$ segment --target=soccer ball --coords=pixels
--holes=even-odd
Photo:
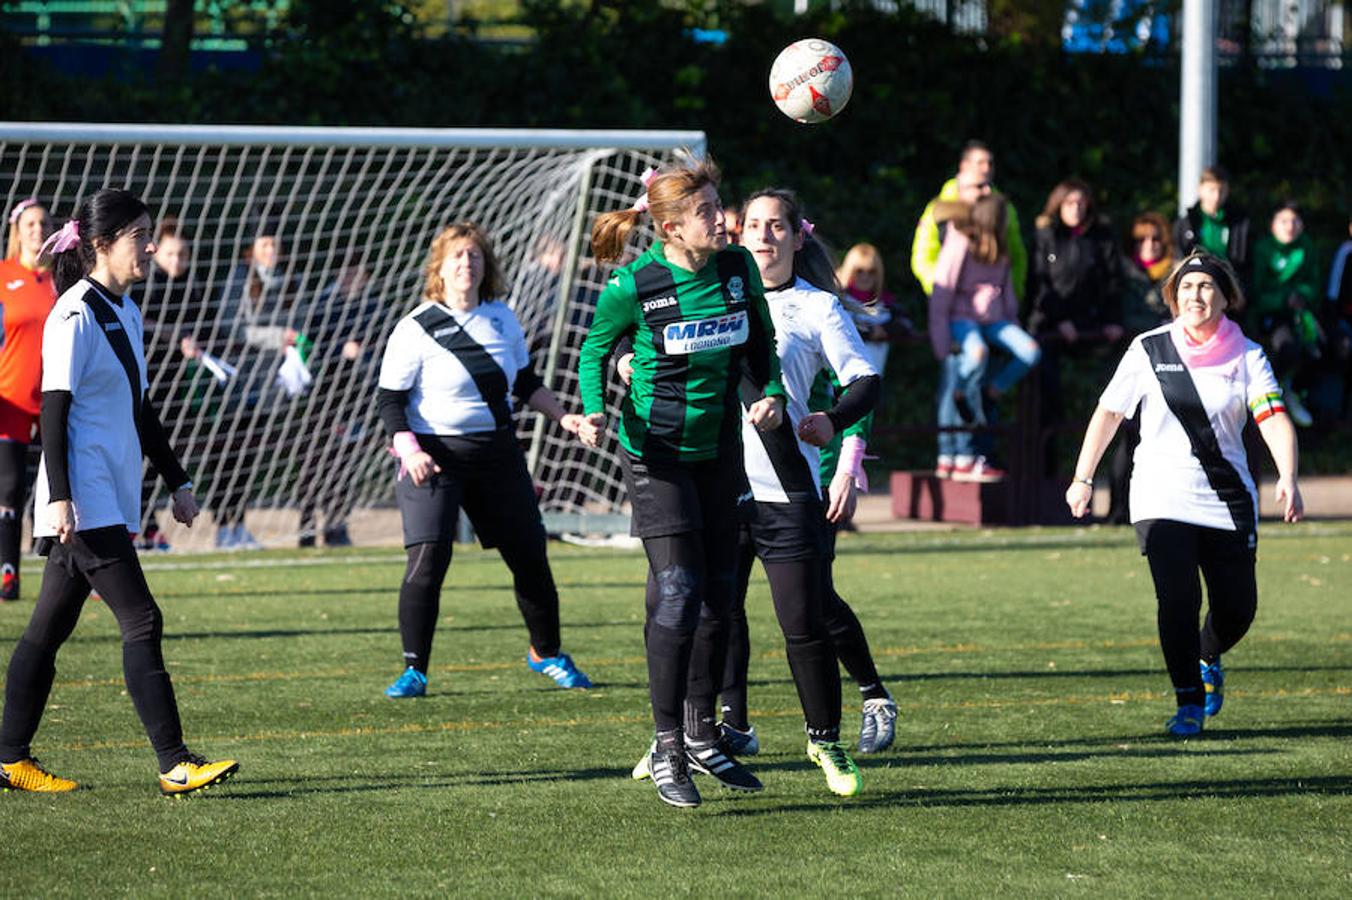
[[[804,39],[789,45],[777,57],[770,71],[769,86],[772,98],[782,113],[799,122],[806,123],[823,122],[837,115],[846,105],[851,97],[853,82],[851,67],[843,52],[832,43],[819,39]]]

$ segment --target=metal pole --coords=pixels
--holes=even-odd
[[[1182,19],[1178,192],[1179,214],[1183,213],[1196,203],[1198,182],[1203,168],[1215,163],[1217,155],[1217,63],[1216,50],[1217,8],[1219,0],[1184,0]]]

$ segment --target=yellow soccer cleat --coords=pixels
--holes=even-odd
[[[162,793],[171,796],[180,796],[204,789],[224,781],[234,775],[239,770],[239,764],[233,760],[225,760],[210,762],[201,756],[192,755],[173,767],[169,772],[160,774],[159,781]]]
[[[31,757],[12,763],[0,764],[0,789],[36,792],[68,792],[76,789],[79,785],[75,781],[58,777],[46,771],[36,759]]]
[[[807,756],[824,771],[830,790],[841,797],[850,797],[858,795],[862,789],[862,779],[859,769],[846,750],[841,742],[819,742],[809,740],[807,747]]]

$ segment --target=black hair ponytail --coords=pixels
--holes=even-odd
[[[128,191],[116,189],[102,189],[86,199],[77,210],[74,221],[78,231],[78,242],[52,255],[53,277],[56,292],[60,295],[92,271],[96,261],[96,246],[109,246],[130,225],[149,211],[145,204],[135,195]]]
[[[835,265],[830,251],[822,241],[815,237],[810,225],[804,217],[802,205],[794,192],[784,188],[767,188],[756,191],[747,198],[741,209],[741,216],[744,223],[747,210],[752,202],[761,198],[770,198],[779,202],[785,219],[795,235],[802,234],[804,239],[802,247],[794,253],[793,273],[820,290],[839,295],[842,291],[835,273]]]

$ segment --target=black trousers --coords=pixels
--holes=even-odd
[[[159,760],[161,771],[167,771],[187,754],[172,684],[164,664],[161,649],[163,617],[151,594],[127,530],[123,525],[77,532],[69,545],[54,544],[50,551],[34,612],[10,659],[6,681],[3,720],[0,724],[0,761],[11,762],[31,756],[30,743],[37,730],[55,678],[56,653],[73,632],[92,586],[115,616],[122,634],[124,674],[127,690]]]
[[[1137,522],[1136,529],[1142,552],[1147,557],[1158,600],[1158,626],[1162,650],[1179,705],[1201,705],[1205,697],[1198,660],[1211,662],[1233,647],[1247,632],[1256,614],[1257,596],[1255,567],[1256,550],[1251,533],[1210,528],[1169,520],[1158,519]],[[1207,590],[1208,612],[1199,632],[1203,579]]]

